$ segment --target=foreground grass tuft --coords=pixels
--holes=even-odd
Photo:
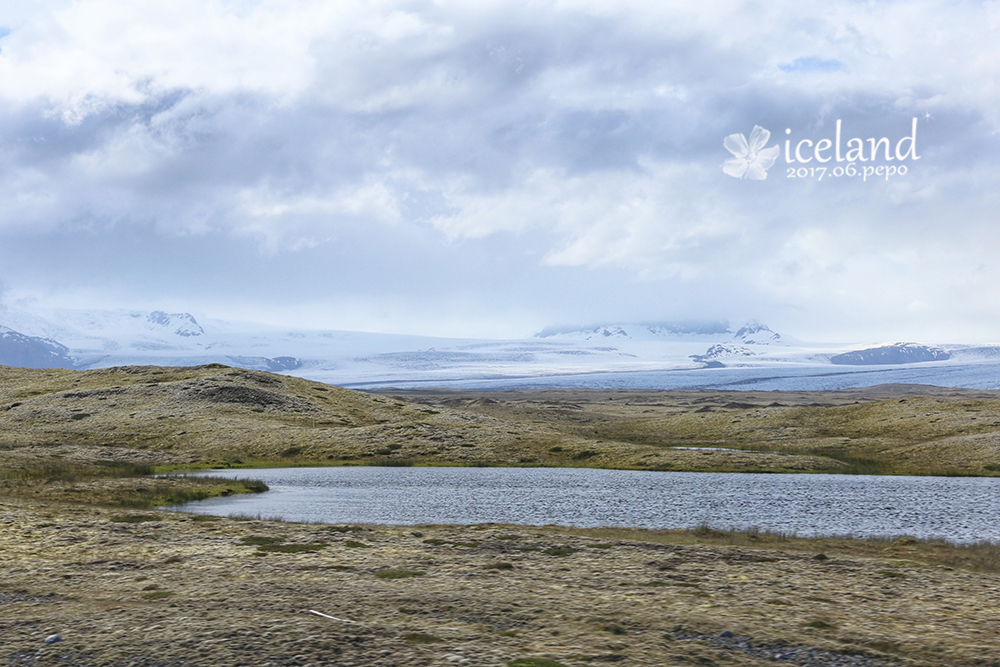
[[[551,548],[543,549],[543,553],[553,556],[562,557],[568,556],[573,554],[579,551],[578,549],[569,547],[555,547]]]
[[[254,546],[279,544],[284,540],[277,537],[256,535],[251,535],[240,538],[240,543],[243,545],[256,545]]]
[[[164,599],[169,597],[173,595],[173,593],[169,591],[156,591],[142,595],[142,598],[146,600],[155,600]]]
[[[160,521],[161,517],[149,514],[127,514],[123,515],[115,515],[111,517],[110,521],[118,523],[139,523],[153,521]]]
[[[427,573],[421,571],[399,570],[383,570],[374,573],[377,578],[391,580],[418,577],[423,576]]]
[[[310,544],[263,544],[257,547],[257,551],[261,553],[293,553],[316,552],[329,546],[328,544],[322,543],[314,543]]]

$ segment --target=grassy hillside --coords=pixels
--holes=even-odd
[[[188,368],[128,367],[90,371],[38,370],[0,367],[0,466],[7,476],[45,469],[138,466],[235,466],[274,463],[292,464],[578,466],[661,470],[819,472],[991,475],[1000,473],[1000,395],[996,392],[946,390],[928,387],[894,386],[834,392],[757,392],[551,390],[487,392],[425,390],[376,394],[353,391],[282,375],[212,365]]]
[[[647,448],[638,458],[629,459],[634,467],[667,470],[760,470],[907,474],[994,475],[1000,473],[1000,392],[950,389],[916,385],[888,385],[870,388],[825,392],[728,392],[685,390],[662,391],[534,390],[503,392],[425,391],[393,392],[399,398],[527,424],[543,425],[586,445],[598,463],[606,462],[605,452],[629,445]],[[581,452],[564,451],[557,460],[546,459],[546,465],[573,464]]]

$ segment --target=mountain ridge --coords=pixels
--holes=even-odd
[[[28,336],[0,324],[0,365],[47,369],[52,368],[66,368],[70,369],[75,367],[75,360],[69,356],[69,349],[56,341],[40,337]]]
[[[136,365],[191,366],[218,363],[297,376],[343,386],[363,387],[394,386],[512,386],[523,380],[556,386],[590,381],[591,386],[625,386],[638,380],[649,387],[690,386],[691,379],[676,374],[683,371],[721,369],[740,370],[740,379],[719,373],[697,378],[706,384],[757,381],[753,378],[788,377],[772,387],[833,388],[857,384],[799,383],[795,377],[822,377],[832,365],[849,371],[867,366],[842,356],[878,346],[804,343],[753,319],[736,328],[724,322],[663,322],[604,324],[591,327],[550,327],[529,338],[509,340],[462,339],[344,331],[292,330],[277,326],[198,318],[188,312],[117,310],[109,311],[63,310],[31,312],[0,308],[0,321],[9,331],[6,341],[9,354],[0,361],[12,365],[89,369]],[[878,368],[962,364],[962,376],[941,375],[942,381],[977,388],[995,388],[998,379],[978,363],[1000,360],[1000,346],[941,346],[942,353],[930,356],[906,355],[877,357],[867,363]],[[934,371],[902,379],[936,385]],[[632,378],[635,373],[660,373],[652,384]],[[10,353],[16,345],[33,347],[32,355]],[[895,376],[871,376],[870,384],[896,380]]]

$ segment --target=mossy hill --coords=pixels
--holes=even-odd
[[[1000,474],[1000,392],[954,390],[917,386],[890,386],[831,392],[776,392],[549,390],[482,392],[455,390],[390,391],[379,394],[353,391],[298,378],[212,364],[198,367],[126,367],[86,371],[0,367],[0,467],[6,470],[29,469],[43,463],[172,466],[233,466],[275,464],[564,466],[671,470],[983,475]]]

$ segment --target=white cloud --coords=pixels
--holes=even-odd
[[[272,253],[282,250],[295,250],[318,245],[336,235],[337,228],[346,219],[360,225],[393,224],[400,220],[399,203],[395,194],[381,182],[370,182],[352,187],[346,187],[326,194],[308,194],[297,192],[281,192],[265,187],[241,190],[237,195],[238,204],[233,223],[239,232],[257,239],[265,252]]]
[[[430,239],[458,264],[479,244],[492,244],[513,269],[535,276],[575,275],[584,283],[599,272],[615,272],[626,290],[638,282],[697,294],[692,301],[845,309],[859,291],[875,291],[865,317],[891,320],[894,310],[929,319],[976,309],[959,296],[965,279],[986,286],[987,277],[965,275],[968,258],[992,266],[985,239],[995,239],[1000,93],[1000,4],[935,0],[878,3],[616,2],[569,0],[536,3],[431,1],[159,2],[83,1],[17,9],[0,44],[0,235],[51,235],[80,230],[252,241],[266,257],[329,248],[350,238],[362,254],[398,261],[413,238]],[[736,182],[722,173],[723,137],[763,125],[781,142],[784,126],[801,136],[828,132],[838,117],[862,136],[891,134],[919,115],[923,158],[909,177],[888,183],[800,182],[783,178],[780,160],[763,183]],[[381,289],[390,303],[395,284],[387,277]]]
[[[722,200],[711,197],[690,198],[685,194],[694,190],[712,191],[711,178],[703,169],[689,165],[641,160],[641,168],[635,171],[609,171],[570,175],[548,169],[529,172],[522,181],[496,193],[470,193],[458,186],[445,195],[452,213],[435,218],[432,223],[450,237],[477,238],[500,232],[522,232],[530,228],[542,228],[562,240],[544,255],[543,262],[555,266],[614,266],[657,276],[682,275],[688,278],[709,269],[710,261],[698,255],[698,247],[705,241],[717,243],[742,235],[746,219]]]
[[[263,92],[278,96],[297,94],[310,81],[314,62],[307,49],[317,30],[335,20],[335,4],[312,3],[287,13],[284,3],[262,2],[241,16],[229,3],[180,0],[168,3],[89,0],[40,16],[4,40],[0,69],[3,96],[9,101],[45,100],[70,124],[117,104],[136,104],[167,91],[180,89],[214,93]]]

